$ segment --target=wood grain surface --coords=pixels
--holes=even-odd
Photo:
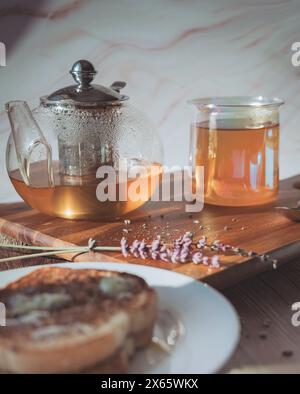
[[[293,206],[300,198],[300,176],[281,181],[278,201],[272,205],[247,208],[232,208],[205,206],[202,212],[191,215],[185,212],[184,203],[178,202],[149,202],[140,209],[130,214],[126,218],[132,222],[128,225],[124,225],[124,218],[115,219],[109,222],[73,221],[50,217],[33,210],[24,203],[6,204],[0,205],[0,232],[23,242],[34,245],[56,246],[73,245],[86,245],[90,237],[97,240],[98,245],[118,246],[120,239],[124,234],[131,241],[136,238],[140,239],[144,238],[149,241],[160,234],[165,242],[170,242],[187,231],[194,231],[196,240],[204,234],[211,241],[218,239],[226,243],[262,254],[267,253],[278,260],[278,266],[300,255],[300,223],[291,222],[276,211],[274,205],[288,205]],[[272,269],[272,264],[256,259],[230,255],[221,257],[221,269],[208,269],[205,265],[183,264],[174,264],[161,261],[145,260],[132,258],[124,259],[120,253],[105,252],[105,254],[95,253],[87,253],[78,255],[66,254],[60,257],[74,261],[110,261],[133,262],[137,264],[144,264],[177,271],[202,280],[218,288],[224,288],[259,273]],[[25,260],[24,265],[30,264]]]
[[[292,304],[300,301],[300,258],[281,266],[277,271],[267,272],[242,282],[230,288],[226,289],[223,293],[232,303],[239,314],[242,328],[240,342],[236,351],[224,368],[223,372],[247,367],[246,372],[257,373],[261,372],[272,373],[300,373],[300,327],[294,327],[291,322],[293,312],[291,308]]]

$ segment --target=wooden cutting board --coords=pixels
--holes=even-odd
[[[23,243],[46,246],[87,245],[88,239],[93,237],[99,245],[118,246],[122,236],[127,235],[129,242],[136,238],[150,240],[159,234],[167,243],[188,231],[194,231],[196,239],[205,234],[210,241],[218,239],[225,243],[263,254],[267,253],[278,260],[278,266],[300,255],[300,223],[294,223],[282,216],[274,209],[274,205],[295,205],[300,198],[300,175],[281,182],[278,200],[273,206],[263,206],[251,208],[230,208],[206,206],[202,212],[191,215],[185,212],[183,203],[173,202],[150,202],[146,204],[139,210],[130,214],[126,218],[132,222],[128,225],[124,225],[124,218],[107,222],[73,221],[50,217],[37,212],[23,203],[4,204],[0,205],[0,232]],[[256,258],[248,258],[237,256],[221,256],[221,269],[210,269],[203,265],[185,264],[174,264],[166,262],[131,258],[125,259],[118,253],[107,252],[103,254],[90,252],[79,255],[69,254],[60,255],[63,259],[75,261],[109,261],[128,262],[153,266],[172,270],[183,273],[204,281],[218,288],[224,288],[249,277],[272,268],[272,264]],[[204,229],[199,228],[204,225]]]

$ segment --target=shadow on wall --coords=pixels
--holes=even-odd
[[[43,18],[47,19],[52,17],[50,13],[44,9],[45,0],[25,0],[1,0],[0,5],[0,41],[4,43],[6,46],[7,53],[10,54],[21,38],[29,27],[32,20],[29,16],[35,18]],[[48,0],[48,4],[52,2]],[[12,26],[12,21],[14,22]]]

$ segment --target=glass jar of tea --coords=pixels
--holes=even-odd
[[[279,177],[278,159],[279,141],[279,108],[284,102],[277,98],[260,97],[216,97],[196,99],[189,101],[195,108],[193,121],[191,125],[190,152],[190,159],[193,166],[203,166],[204,179],[195,179],[195,188],[204,187],[204,202],[209,204],[225,206],[248,206],[269,203],[275,200],[278,191]]]

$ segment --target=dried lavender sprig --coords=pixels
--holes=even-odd
[[[268,254],[262,254],[260,255],[259,253],[252,251],[248,251],[242,248],[234,247],[230,247],[231,251],[236,255],[238,255],[244,257],[254,257],[258,258],[263,262],[268,262],[272,263],[274,270],[275,268],[276,270],[278,261],[276,259],[272,259]]]
[[[274,270],[277,266],[278,261],[276,259],[272,259],[268,254],[264,254],[260,255],[259,253],[252,251],[248,251],[242,248],[233,246],[226,244],[225,244],[218,240],[214,240],[212,243],[208,243],[206,237],[202,236],[198,242],[196,243],[196,247],[199,249],[203,249],[208,248],[212,250],[213,251],[222,252],[231,251],[236,255],[238,255],[244,257],[255,257],[259,258],[263,262],[271,262],[274,268]]]
[[[192,246],[196,243],[193,243],[193,233],[188,232],[181,237],[173,241],[173,249],[170,249],[166,244],[162,244],[160,236],[153,240],[150,246],[147,245],[145,241],[134,240],[130,246],[128,245],[127,240],[123,237],[121,241],[121,250],[124,256],[127,257],[131,254],[135,257],[140,257],[144,259],[150,257],[155,260],[159,259],[167,262],[180,263],[184,263],[191,261],[195,264],[203,263],[209,265],[214,268],[219,268],[219,256],[214,256],[209,260],[207,256],[203,256],[201,252],[193,253]]]
[[[205,256],[199,251],[193,252],[193,245],[198,249],[209,249],[218,253],[229,251],[233,252],[236,255],[247,257],[259,257],[263,261],[268,261],[272,262],[274,268],[276,268],[277,261],[271,258],[267,255],[259,255],[258,253],[241,248],[222,243],[220,240],[215,240],[209,244],[207,241],[207,237],[203,236],[196,242],[193,241],[193,235],[191,232],[187,232],[182,236],[174,240],[171,247],[167,244],[162,244],[160,237],[158,237],[152,241],[151,245],[146,244],[145,240],[141,241],[135,240],[130,247],[126,240],[122,239],[121,246],[122,253],[126,258],[130,254],[136,257],[140,257],[144,259],[149,258],[156,260],[161,260],[176,263],[185,263],[191,261],[195,264],[203,264],[213,268],[220,268],[220,258],[217,254],[212,256],[213,257]]]

